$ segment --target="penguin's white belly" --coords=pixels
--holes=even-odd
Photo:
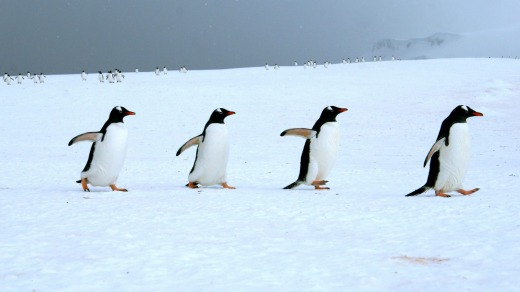
[[[199,144],[197,152],[197,157],[192,171],[189,176],[189,181],[198,183],[207,186],[226,182],[226,174],[229,152],[228,128],[223,124],[211,124],[206,129],[204,141]]]
[[[123,123],[114,123],[108,127],[103,141],[97,141],[90,168],[86,172],[82,172],[81,177],[83,178],[87,178],[88,183],[94,186],[106,186],[115,183],[122,168],[126,156],[127,144],[127,130]]]
[[[440,164],[438,177],[436,181],[434,189],[446,192],[455,191],[462,188],[463,181],[468,169],[470,153],[470,138],[467,123],[458,123],[451,126],[449,137],[449,145],[445,147],[445,144],[440,148],[439,159]]]
[[[322,180],[326,179],[336,160],[337,153],[339,148],[339,124],[336,122],[329,122],[322,125],[318,137],[311,138],[309,158],[309,166],[306,178],[306,182],[310,184],[315,180]]]

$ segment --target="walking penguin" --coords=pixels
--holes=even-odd
[[[227,126],[224,123],[224,119],[229,116],[236,113],[223,108],[217,108],[211,115],[203,130],[202,134],[192,138],[179,148],[176,154],[177,157],[184,151],[194,145],[198,145],[194,163],[188,178],[189,182],[187,186],[191,188],[197,188],[199,184],[205,186],[209,186],[219,184],[224,188],[233,189],[235,188],[228,185],[226,174],[229,152],[229,143]]]
[[[100,131],[83,133],[71,139],[68,145],[70,146],[75,143],[82,141],[88,141],[93,142],[86,165],[81,173],[81,180],[76,181],[81,184],[84,191],[90,191],[87,184],[95,186],[110,186],[113,191],[127,191],[116,186],[116,182],[120,171],[121,170],[125,159],[127,147],[127,139],[128,133],[123,121],[123,117],[136,114],[121,106],[116,106],[111,111],[108,119],[103,126]]]
[[[426,156],[423,167],[430,161],[430,167],[427,182],[423,186],[405,196],[416,196],[432,188],[435,190],[435,196],[450,197],[447,192],[456,191],[464,195],[469,195],[479,190],[479,188],[468,190],[462,189],[462,183],[467,171],[469,162],[470,142],[469,130],[466,119],[475,116],[483,116],[483,114],[475,111],[468,106],[458,105],[442,123],[436,141]]]
[[[335,161],[339,146],[339,125],[336,119],[337,115],[348,110],[347,108],[341,108],[334,106],[329,106],[324,108],[319,118],[311,129],[303,128],[294,128],[283,131],[280,136],[292,135],[304,137],[306,140],[301,156],[300,169],[299,175],[297,180],[283,189],[291,189],[301,184],[311,185],[318,189],[330,189],[322,186],[327,183],[326,179]]]

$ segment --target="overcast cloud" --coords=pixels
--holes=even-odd
[[[439,32],[465,33],[520,25],[520,0],[459,0],[424,0],[420,1],[402,0],[315,1],[309,0],[226,0],[204,1],[195,0],[177,1],[166,0],[146,1],[127,0],[49,1],[0,0],[0,69],[13,75],[26,72],[67,73],[105,71],[116,67],[125,71],[139,68],[143,71],[152,71],[156,66],[174,68],[185,65],[190,69],[209,69],[260,66],[267,62],[271,64],[289,65],[295,60],[339,61],[344,57],[351,57],[369,53],[374,43],[383,38],[404,39],[427,36]]]

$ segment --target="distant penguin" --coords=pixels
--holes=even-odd
[[[374,56],[373,58],[373,62],[377,62],[377,56]]]
[[[106,76],[106,80],[110,83],[114,83],[115,82],[114,79],[114,73],[113,75],[112,71],[108,71]]]
[[[44,77],[45,78],[47,77],[42,73],[41,72],[38,76],[39,82],[41,83],[45,83]]]
[[[363,56],[361,59],[362,64],[364,61],[365,63],[365,58]]]
[[[356,58],[355,61],[355,63],[359,63],[359,58]]]
[[[116,69],[115,72],[115,78],[116,82],[121,83],[124,77],[124,76],[119,69]]]
[[[395,57],[393,55],[391,59],[393,61],[395,61]]]
[[[266,62],[265,67],[266,68],[264,69],[269,70],[269,66]]]
[[[110,186],[113,191],[122,191],[126,192],[128,190],[118,188],[115,184],[125,159],[127,148],[127,139],[128,133],[123,121],[123,117],[136,114],[121,106],[117,106],[112,109],[108,119],[99,132],[88,132],[77,136],[70,140],[69,146],[77,142],[84,141],[89,141],[93,142],[87,162],[81,174],[81,183],[84,191],[90,191],[87,184],[95,186]]]
[[[6,85],[11,85],[11,81],[15,81],[14,80],[9,74],[5,73],[4,76],[4,81],[8,84]]]
[[[83,70],[81,74],[82,81],[86,81],[87,79],[87,75],[84,70]]]
[[[294,61],[294,66],[298,66],[298,62],[296,61]]]
[[[162,69],[164,75],[167,75],[168,71],[166,67],[163,67],[163,71]]]
[[[21,74],[20,72],[17,77],[17,82],[18,84],[22,84],[22,81],[24,78]]]
[[[378,59],[378,61],[382,61],[382,56],[379,56]]]
[[[424,168],[430,160],[430,166],[429,173],[426,184],[420,188],[405,196],[415,196],[433,188],[436,196],[449,197],[446,193],[456,191],[464,195],[469,195],[479,190],[478,188],[467,190],[462,189],[462,184],[468,168],[470,147],[470,139],[467,118],[475,116],[483,116],[483,114],[475,111],[467,106],[460,105],[455,108],[446,119],[442,122],[440,130],[435,143],[431,148],[424,161]]]
[[[102,72],[100,71],[98,71],[98,78],[99,82],[104,83],[104,77]]]
[[[39,77],[38,79],[37,75],[32,75],[31,78],[33,81],[33,83],[39,83]]]
[[[139,69],[137,67],[135,70],[135,73],[139,73]]]
[[[276,70],[280,68],[279,67],[276,63],[274,66],[275,71]]]
[[[194,145],[198,145],[196,157],[188,178],[189,182],[187,186],[191,188],[197,188],[198,185],[208,186],[218,184],[225,188],[233,189],[235,188],[228,185],[226,175],[229,152],[229,143],[227,126],[224,123],[224,119],[229,116],[236,113],[222,108],[214,110],[204,128],[202,134],[190,139],[183,145],[179,149],[176,154],[177,157],[184,151]]]
[[[347,58],[347,63],[350,64],[351,62],[350,58]]]
[[[160,72],[158,67],[156,67],[155,71],[155,75],[158,76],[160,75]]]
[[[306,140],[301,156],[299,176],[297,180],[283,189],[291,189],[301,184],[311,185],[318,189],[329,189],[326,187],[321,187],[327,183],[326,179],[335,161],[339,146],[339,125],[336,119],[337,115],[348,110],[345,108],[341,108],[334,106],[328,106],[322,112],[319,118],[311,129],[303,128],[294,128],[283,131],[280,136],[292,135],[304,137]]]
[[[30,72],[28,70],[27,75],[28,79],[32,79],[32,76]]]

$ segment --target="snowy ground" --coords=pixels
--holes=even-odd
[[[122,84],[100,84],[95,73],[83,83],[79,75],[48,76],[45,84],[0,85],[0,119],[3,137],[0,141],[0,291],[466,291],[520,291],[520,197],[520,141],[519,128],[520,60],[498,59],[453,59],[441,60],[364,63],[306,69],[291,66],[267,71],[262,68],[180,72],[157,76],[150,72],[128,73]],[[436,137],[442,120],[459,104],[466,104],[485,115],[469,119],[472,142],[472,161],[465,186],[482,188],[472,196],[434,197],[432,192],[411,199],[403,196],[425,183],[427,172],[421,165]],[[88,156],[89,142],[68,147],[66,142],[79,133],[99,130],[115,105],[122,105],[138,114],[125,118],[130,140],[126,163],[117,186],[129,188],[129,193],[109,192],[109,188],[91,187],[91,193],[84,193],[76,182]],[[316,191],[306,186],[291,190],[281,190],[297,177],[303,138],[278,136],[286,128],[311,127],[323,109],[328,104],[350,108],[338,117],[342,133],[339,157],[329,179],[330,191]],[[175,152],[188,139],[200,133],[212,110],[221,106],[238,113],[226,119],[232,141],[228,172],[229,184],[237,187],[236,191],[212,187],[193,190],[184,187],[195,156],[194,148],[175,158]]]

